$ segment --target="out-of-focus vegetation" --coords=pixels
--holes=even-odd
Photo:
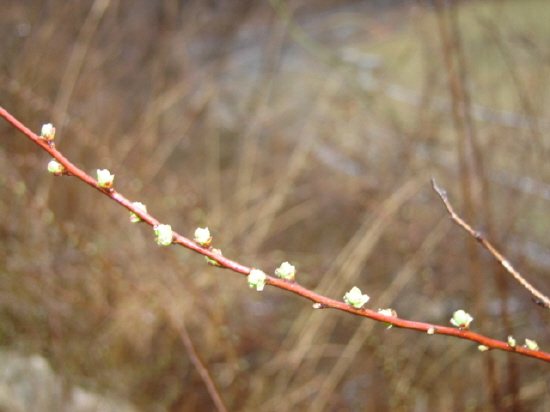
[[[36,131],[48,121],[57,127],[56,144],[65,156],[88,172],[106,168],[116,175],[115,187],[132,200],[144,202],[153,215],[188,237],[199,227],[209,226],[216,246],[233,259],[269,272],[287,260],[298,267],[297,282],[337,299],[355,284],[371,297],[368,307],[392,307],[403,318],[446,324],[455,310],[466,309],[474,318],[472,329],[496,338],[535,339],[544,351],[550,344],[547,312],[533,304],[528,293],[508,278],[488,254],[451,223],[430,185],[429,176],[434,174],[460,212],[466,186],[471,189],[471,223],[486,234],[534,285],[548,293],[550,194],[548,118],[550,51],[549,4],[543,0],[461,2],[438,23],[433,7],[414,2],[358,2],[154,1],[52,1],[0,2],[0,104]],[[179,329],[185,324],[229,411],[379,411],[489,410],[548,411],[546,364],[504,353],[479,353],[471,342],[404,331],[334,312],[313,310],[308,302],[277,290],[251,291],[241,276],[208,266],[203,259],[180,247],[159,248],[149,227],[130,224],[126,212],[75,179],[48,175],[44,154],[1,121],[0,168],[0,344],[6,348],[45,355],[68,381],[129,399],[145,411],[211,411],[212,403],[182,344]],[[470,100],[455,103],[466,109],[464,133],[453,119],[444,55],[458,61],[458,77]],[[460,49],[442,48],[441,23]],[[469,149],[460,161],[456,148],[466,139]],[[470,178],[460,172],[460,163],[469,165]]]

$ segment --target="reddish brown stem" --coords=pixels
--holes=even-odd
[[[506,342],[488,338],[482,335],[467,330],[408,320],[384,315],[369,309],[357,309],[347,304],[318,294],[295,283],[267,275],[267,284],[289,291],[306,298],[319,305],[319,307],[337,309],[352,314],[369,318],[381,322],[390,323],[396,327],[410,329],[427,332],[433,334],[447,335],[476,342],[489,348],[512,352],[550,362],[550,353],[530,349],[520,346],[511,347]],[[0,115],[21,132],[37,144],[59,162],[72,175],[77,177],[107,196],[111,198],[152,226],[160,224],[160,222],[147,213],[137,208],[126,198],[114,190],[106,190],[98,186],[98,182],[66,159],[54,146],[50,146],[0,106]],[[200,246],[191,240],[174,232],[172,241],[216,261],[223,267],[245,275],[249,274],[251,269]]]

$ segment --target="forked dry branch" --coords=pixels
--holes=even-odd
[[[481,351],[492,349],[499,349],[550,362],[550,354],[532,347],[516,345],[515,340],[510,336],[507,341],[496,340],[470,331],[468,327],[469,321],[455,323],[458,327],[450,327],[407,320],[394,316],[387,316],[392,312],[390,308],[381,312],[364,308],[361,308],[362,304],[355,306],[320,295],[288,279],[265,275],[264,284],[273,286],[289,291],[306,298],[314,302],[313,307],[318,309],[327,308],[337,309],[352,314],[365,317],[397,327],[416,330],[425,332],[429,335],[446,335],[477,342]],[[162,223],[112,188],[106,188],[97,181],[69,161],[56,149],[54,144],[35,134],[0,106],[0,115],[5,118],[8,122],[47,152],[61,165],[63,175],[75,176],[123,206],[142,220],[155,228]],[[214,261],[215,265],[248,276],[259,271],[229,259],[223,256],[210,246],[205,247],[173,231],[167,244],[174,243],[179,244],[200,254]],[[531,287],[529,291],[547,307],[548,299]],[[465,228],[469,228],[452,210],[447,201],[445,203],[452,217]],[[491,245],[482,237],[470,228],[472,235],[486,247]],[[496,251],[495,257],[510,271],[511,265]],[[445,192],[438,188],[434,182],[434,187],[445,202],[446,199]],[[460,316],[464,318],[469,318],[468,314],[463,311],[458,311]],[[523,280],[522,284],[527,288],[528,283]]]

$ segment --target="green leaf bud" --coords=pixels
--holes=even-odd
[[[275,270],[275,275],[283,279],[290,281],[294,281],[295,277],[296,270],[294,266],[287,262],[283,262],[280,266],[280,267]]]
[[[354,286],[351,290],[344,295],[344,302],[357,309],[359,309],[366,303],[367,303],[370,298],[367,294],[362,294],[360,289],[358,287]]]
[[[65,167],[61,164],[55,159],[52,159],[48,164],[47,168],[49,172],[55,175],[56,176],[61,175],[65,173]]]
[[[469,326],[473,319],[468,313],[463,310],[459,310],[455,312],[454,313],[452,319],[450,320],[451,324],[452,324],[457,327],[463,329],[469,329]]]
[[[257,291],[262,291],[267,282],[268,279],[266,274],[262,271],[258,269],[252,269],[247,277],[247,279],[248,283],[251,288],[256,288]]]
[[[386,309],[378,309],[378,313],[387,316],[395,317],[397,316],[396,311],[390,308]],[[389,327],[387,328],[389,329],[394,325],[388,322],[382,322]]]
[[[171,244],[173,239],[173,233],[170,225],[161,224],[153,227],[156,236],[157,236],[155,240],[158,244],[162,246],[166,246]]]
[[[528,349],[535,350],[535,351],[539,350],[539,347],[536,341],[534,340],[529,339],[525,339],[525,345]]]
[[[219,267],[221,267],[221,264],[207,256],[205,256],[205,259],[209,265]],[[216,254],[222,255],[222,251],[219,249],[212,249],[211,251]]]
[[[105,189],[111,189],[113,185],[114,179],[114,175],[111,175],[109,171],[107,169],[103,169],[103,170],[98,169],[97,172],[97,176],[98,186]]]
[[[53,141],[55,136],[55,130],[56,130],[51,123],[49,123],[43,125],[41,131],[41,137],[43,141],[49,142]]]
[[[133,204],[132,205],[137,209],[144,213],[147,213],[147,210],[146,205],[140,202],[133,202]],[[136,223],[141,221],[142,219],[137,215],[133,212],[130,211],[130,220],[132,223]]]
[[[212,237],[208,228],[198,228],[195,230],[194,237],[194,241],[201,246],[206,248],[210,246],[212,241]]]

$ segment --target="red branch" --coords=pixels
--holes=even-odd
[[[391,324],[396,327],[422,331],[432,334],[448,335],[463,339],[474,341],[490,349],[497,349],[510,352],[514,352],[522,355],[550,362],[550,353],[543,352],[538,350],[532,350],[522,346],[510,346],[507,342],[491,339],[479,334],[463,329],[412,321],[384,315],[369,309],[356,309],[346,303],[334,300],[318,294],[292,282],[267,275],[267,284],[289,291],[311,300],[320,308],[329,308],[336,309],[356,315]],[[137,208],[126,198],[114,190],[108,190],[100,187],[97,181],[67,160],[54,146],[47,143],[26,127],[0,106],[0,115],[21,132],[47,152],[61,164],[69,174],[75,176],[114,200],[152,226],[160,225],[159,221],[149,214]],[[216,261],[220,266],[245,275],[249,274],[251,269],[199,245],[193,241],[173,231],[173,242],[183,246]]]

